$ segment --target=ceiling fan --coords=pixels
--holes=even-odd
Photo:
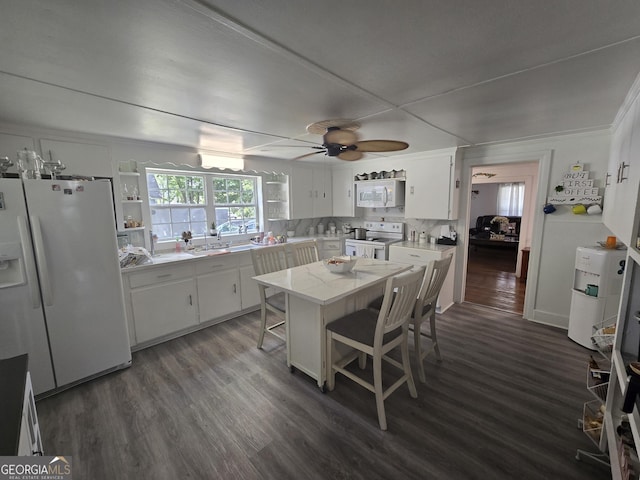
[[[296,160],[320,153],[324,153],[328,156],[337,157],[342,160],[349,161],[353,161],[361,159],[366,152],[379,152],[396,151],[405,149],[409,146],[406,142],[391,140],[371,140],[359,141],[355,132],[361,126],[357,123],[352,121],[341,119],[335,120],[327,120],[314,123],[307,126],[306,128],[309,133],[323,135],[323,141],[322,146],[318,146],[310,147],[320,150],[297,157]]]

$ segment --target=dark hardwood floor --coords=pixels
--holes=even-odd
[[[300,373],[289,374],[284,345],[273,337],[265,339],[265,350],[255,348],[259,319],[257,314],[247,315],[133,354],[133,366],[37,402],[46,455],[72,455],[75,479],[396,479],[610,479],[606,466],[575,460],[576,448],[596,451],[590,440],[576,426],[589,395],[584,383],[589,352],[569,340],[563,330],[527,322],[516,315],[464,303],[439,316],[438,328],[443,359],[439,364],[431,357],[426,360],[427,385],[417,382],[419,399],[412,399],[404,386],[385,401],[389,428],[385,433],[378,428],[374,395],[338,374],[335,391],[322,394],[313,380]]]
[[[465,294],[465,301],[479,305],[483,305],[519,314],[523,313],[526,284],[521,282],[516,273],[517,251],[500,249],[489,247],[470,247],[467,266],[467,276]]]

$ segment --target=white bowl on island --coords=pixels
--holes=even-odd
[[[335,256],[328,259],[323,260],[324,265],[330,272],[335,273],[347,273],[351,271],[355,265],[357,261],[357,257],[345,256]]]

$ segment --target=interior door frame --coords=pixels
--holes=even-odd
[[[470,210],[472,183],[471,173],[473,168],[479,166],[513,163],[538,162],[537,190],[534,202],[533,225],[527,282],[523,313],[523,318],[533,320],[538,281],[539,262],[543,235],[544,215],[542,208],[546,201],[546,196],[549,182],[552,154],[552,150],[518,151],[511,152],[489,153],[484,147],[470,151],[466,151],[463,160],[463,168],[461,169],[460,208],[458,224],[458,231],[465,233],[459,236],[458,249],[457,255],[464,260],[458,263],[456,275],[461,281],[457,283],[454,294],[456,301],[460,303],[464,301],[466,285],[468,254],[468,232],[471,227]]]

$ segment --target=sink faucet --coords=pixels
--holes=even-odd
[[[217,239],[219,242],[222,238],[222,233],[223,232],[219,231],[217,233]]]
[[[204,250],[208,250],[208,242],[207,233],[205,230],[204,237]]]

